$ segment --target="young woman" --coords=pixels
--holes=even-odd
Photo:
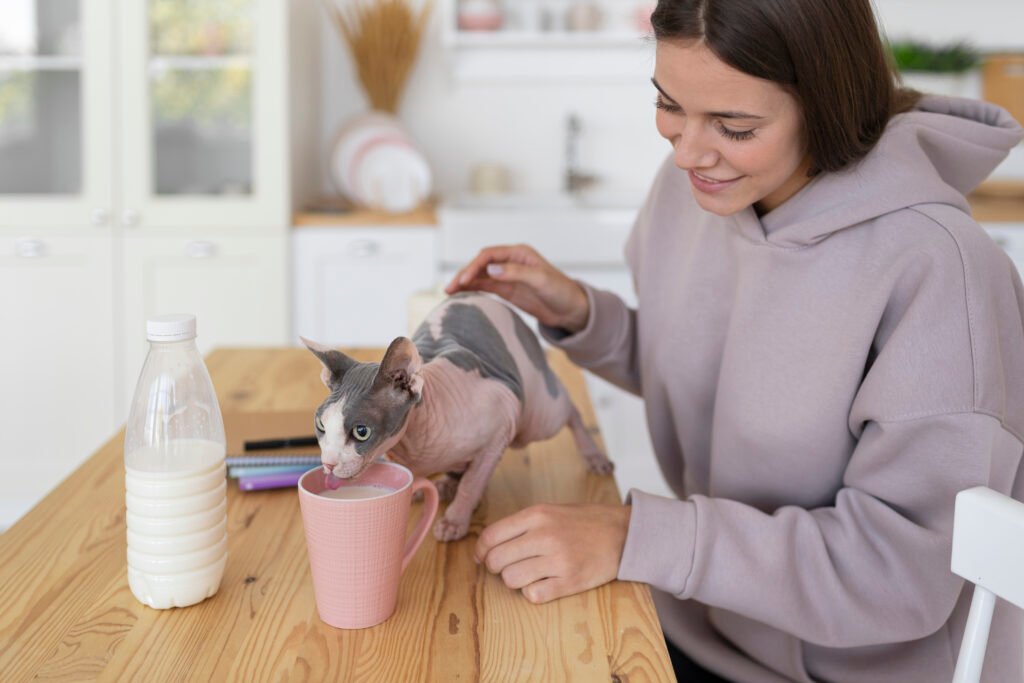
[[[949,568],[955,494],[981,484],[1019,498],[1024,494],[1024,290],[1011,262],[972,219],[965,198],[1022,138],[1021,127],[1003,110],[980,102],[920,95],[897,87],[868,0],[661,0],[655,12],[657,128],[672,145],[625,248],[640,303],[634,311],[614,295],[571,280],[526,245],[487,248],[461,271],[447,289],[491,291],[538,318],[547,337],[584,367],[644,397],[656,457],[678,500],[632,491],[625,506],[536,506],[494,523],[481,534],[476,557],[532,601],[544,602],[618,578],[651,584],[671,650],[683,666],[687,657],[715,675],[734,681],[936,682],[951,679],[972,592]],[[987,681],[1021,681],[1022,618],[1018,610],[997,605],[983,674]]]

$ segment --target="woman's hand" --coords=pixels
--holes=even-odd
[[[586,295],[582,287],[548,262],[531,247],[524,245],[490,247],[483,250],[468,264],[460,270],[446,287],[446,292],[451,295],[461,291],[483,291],[495,294],[536,318],[544,325],[564,329],[572,333],[582,330],[586,325],[589,315],[589,306]]]
[[[542,504],[527,508],[488,526],[480,535],[474,551],[475,558],[493,573],[500,574],[505,584],[511,589],[522,589],[523,594],[531,603],[542,603],[597,587],[616,578],[629,526],[631,507],[605,504],[582,504],[562,505]]]

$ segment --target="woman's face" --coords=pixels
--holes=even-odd
[[[656,122],[659,133],[673,145],[675,165],[688,172],[694,196],[702,208],[718,215],[727,216],[753,205],[760,214],[772,211],[810,181],[805,174],[811,162],[805,153],[801,113],[796,99],[775,83],[745,74],[725,64],[700,42],[658,41],[654,84],[658,90]]]

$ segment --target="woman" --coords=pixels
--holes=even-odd
[[[477,541],[476,557],[532,601],[545,602],[619,578],[651,584],[671,650],[682,667],[689,657],[715,676],[735,681],[929,682],[951,680],[972,592],[949,569],[954,498],[959,490],[982,484],[1019,498],[1024,494],[1024,291],[1011,263],[972,219],[965,198],[1021,139],[1021,127],[1003,110],[980,102],[921,96],[896,87],[868,0],[661,0],[655,10],[657,126],[674,150],[658,174],[625,249],[640,301],[634,311],[615,296],[569,279],[527,246],[486,248],[455,277],[448,289],[494,292],[539,319],[544,334],[578,364],[645,398],[649,429],[660,465],[679,500],[632,491],[625,506],[535,506],[490,525]],[[997,606],[984,671],[985,681],[1021,681],[1022,624],[1018,611]]]

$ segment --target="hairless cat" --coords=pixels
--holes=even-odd
[[[570,427],[577,449],[591,471],[606,474],[614,467],[592,439],[562,384],[549,367],[536,336],[511,308],[491,297],[477,294],[459,294],[444,301],[428,315],[411,340],[402,336],[392,341],[381,363],[360,363],[335,350],[305,339],[301,340],[323,363],[321,378],[331,393],[316,411],[314,420],[325,472],[342,479],[354,478],[384,453],[421,476],[443,475],[436,483],[442,499],[451,501],[444,515],[435,523],[434,534],[441,541],[457,540],[466,535],[471,517],[503,452],[510,446],[518,447],[554,436],[564,425]]]

